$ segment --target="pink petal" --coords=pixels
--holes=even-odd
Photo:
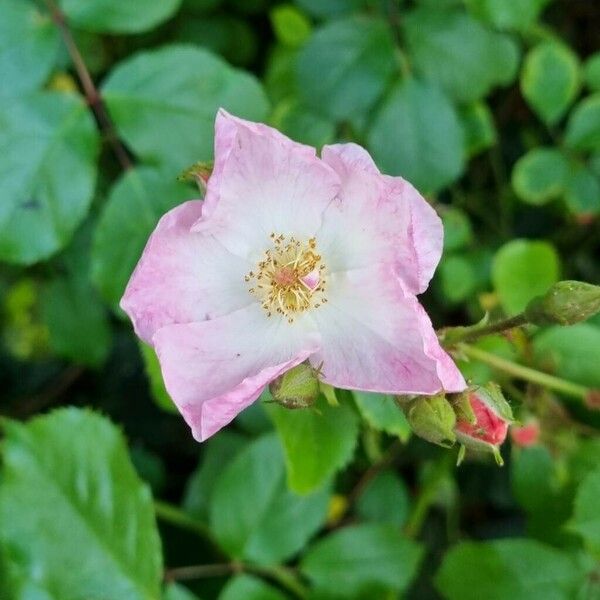
[[[266,247],[271,233],[289,235],[309,239],[321,225],[323,213],[339,191],[339,179],[335,172],[314,155],[314,150],[295,143],[271,128],[232,117],[222,110],[218,115],[215,144],[215,168],[208,184],[205,207],[202,218],[194,225],[193,230],[210,232],[235,254],[255,260]]]
[[[323,251],[331,262],[330,269],[340,271],[376,264],[392,264],[408,291],[417,294],[426,289],[441,256],[443,241],[443,229],[441,221],[434,210],[408,182],[399,177],[390,177],[380,174],[367,152],[353,143],[325,147],[322,154],[323,160],[337,172],[343,182],[339,200],[331,205],[324,218],[324,224],[317,238],[322,242],[325,237],[325,247]]]
[[[315,366],[323,362],[322,370],[325,381],[338,387],[396,394],[432,394],[442,390],[457,391],[464,389],[465,383],[457,368],[438,343],[428,318],[414,296],[405,293],[392,268],[384,265],[373,269],[368,268],[330,275],[327,284],[327,303],[312,312],[322,337],[322,349],[310,359]]]
[[[253,301],[243,278],[253,265],[233,255],[212,238],[190,231],[191,225],[201,216],[202,201],[189,201],[175,208],[162,217],[146,246],[121,300],[121,308],[131,317],[136,333],[146,342],[151,343],[152,336],[159,328],[176,323],[187,323],[217,317],[247,305]]]
[[[168,326],[157,331],[153,338],[167,390],[192,430],[194,437],[201,442],[229,423],[237,414],[256,400],[266,385],[282,373],[301,362],[319,348],[319,338],[309,319],[297,319],[292,325],[280,319],[268,318],[260,305],[256,303],[226,316],[203,322]]]

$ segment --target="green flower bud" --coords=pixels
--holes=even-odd
[[[273,398],[276,402],[289,409],[306,408],[312,406],[316,401],[319,395],[320,390],[319,386],[318,373],[310,364],[302,363],[286,372],[270,383],[269,389]]]
[[[525,317],[533,324],[542,326],[554,324],[565,325],[571,325],[587,319],[600,311],[600,286],[577,281],[562,281],[553,285],[545,295],[533,299],[527,306],[525,310]]]
[[[456,440],[454,430],[456,418],[453,408],[443,393],[432,396],[424,396],[416,398],[406,409],[407,420],[415,434],[428,441],[444,447],[451,447]]]

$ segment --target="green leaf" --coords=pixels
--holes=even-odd
[[[2,188],[0,199],[0,260],[22,264],[30,264],[48,257],[67,244],[87,213],[91,202],[96,180],[96,162],[99,146],[99,138],[94,121],[81,97],[70,94],[45,92],[22,98],[17,102],[6,100],[0,103],[0,153],[3,157],[0,173]]]
[[[561,377],[595,388],[600,388],[600,371],[598,367],[598,348],[600,348],[600,328],[590,323],[580,323],[569,327],[552,327],[542,330],[534,339],[534,353],[536,364],[541,368],[555,373]]]
[[[286,600],[286,596],[276,589],[256,577],[243,574],[230,579],[219,595],[218,600]]]
[[[592,172],[584,165],[577,163],[571,165],[571,167],[566,183],[565,198],[567,204],[570,210],[575,214],[584,215],[596,214],[600,212],[600,178]]]
[[[379,473],[369,484],[356,503],[356,512],[363,520],[393,525],[397,527],[402,527],[408,518],[410,504],[408,490],[403,481],[392,470],[386,470]]]
[[[171,583],[166,588],[163,596],[163,600],[199,600],[198,597],[191,592],[185,587],[181,585],[175,583]]]
[[[454,207],[450,207],[441,212],[441,214],[444,230],[444,252],[449,252],[462,249],[470,244],[473,239],[473,232],[469,216],[461,209]]]
[[[388,25],[381,19],[362,17],[352,17],[347,19],[331,22],[317,30],[300,52],[297,63],[299,91],[305,103],[326,116],[336,120],[342,120],[367,112],[381,96],[391,77],[395,68],[394,45]]]
[[[247,445],[248,437],[227,429],[212,437],[202,445],[201,463],[188,480],[183,501],[183,509],[193,517],[203,522],[208,522],[209,509],[216,482],[225,468],[240,452]]]
[[[107,33],[138,33],[152,29],[173,15],[179,7],[181,0],[73,0],[59,0],[61,6],[71,24],[85,30]]]
[[[84,277],[74,274],[55,278],[46,285],[42,295],[42,314],[50,335],[50,346],[57,355],[70,359],[74,363],[98,367],[104,362],[110,349],[111,333],[105,309],[84,273]]]
[[[522,31],[526,30],[534,24],[538,18],[541,12],[551,0],[511,0],[508,2],[505,0],[466,0],[466,5],[473,15],[483,19],[496,27],[503,29],[514,29]]]
[[[301,572],[314,583],[317,588],[352,599],[359,593],[387,590],[401,591],[405,590],[415,575],[423,553],[419,545],[403,537],[399,530],[393,526],[364,524],[341,529],[314,544],[301,561],[300,568]],[[385,596],[371,593],[372,598]]]
[[[466,542],[458,544],[447,554],[436,578],[436,587],[446,600],[499,600],[508,598],[534,600],[570,600],[577,597],[576,590],[581,582],[582,574],[569,555],[560,551],[531,540],[521,539],[506,539],[497,541],[484,543]]]
[[[295,0],[297,4],[315,17],[328,18],[339,16],[352,12],[367,5],[370,0]]]
[[[537,296],[545,293],[551,285],[559,280],[560,274],[560,259],[554,247],[549,242],[519,239],[508,242],[495,253],[492,269],[492,281],[505,311],[511,315],[522,311],[530,300]]]
[[[0,97],[16,96],[32,90],[44,83],[56,61],[60,42],[60,35],[50,17],[41,13],[35,4],[26,0],[3,0],[2,15],[0,22],[0,73],[2,73],[2,84],[0,88]]]
[[[269,564],[285,561],[299,551],[316,532],[326,519],[329,491],[326,487],[310,495],[299,496],[287,490],[285,482],[285,465],[280,443],[273,433],[258,439],[242,450],[224,470],[217,481],[211,498],[210,513],[210,525],[219,544],[234,558],[243,558],[263,564]]]
[[[549,124],[555,124],[565,113],[576,97],[580,87],[580,70],[578,58],[567,46],[554,42],[543,42],[528,53],[525,59],[521,76],[521,88],[523,95],[531,107],[542,120]]]
[[[569,171],[569,164],[566,157],[560,150],[553,148],[535,148],[519,159],[515,165],[512,174],[512,185],[515,192],[520,199],[529,204],[541,205],[559,197],[563,194]]]
[[[270,13],[270,18],[276,37],[281,43],[291,47],[297,47],[303,44],[310,35],[312,29],[310,21],[302,12],[292,5],[286,4],[274,7]]]
[[[584,66],[584,79],[587,86],[593,91],[600,91],[600,50],[588,58]]]
[[[142,167],[129,170],[123,175],[112,188],[96,229],[92,255],[92,277],[105,299],[116,309],[129,278],[141,254],[150,234],[163,214],[172,208],[196,195],[191,189],[179,183],[175,179],[147,167]]]
[[[103,87],[103,97],[120,136],[142,160],[154,163],[165,163],[176,174],[193,162],[212,159],[214,119],[218,108],[223,107],[240,117],[260,121],[265,119],[269,104],[258,81],[249,74],[232,68],[222,60],[209,52],[192,46],[172,45],[161,49],[140,53],[126,60],[113,69]]]
[[[271,119],[272,125],[288,136],[297,141],[319,148],[326,144],[333,142],[335,137],[335,124],[330,120],[321,116],[305,106],[294,97],[281,102],[275,107]]]
[[[461,121],[465,134],[465,141],[466,153],[470,158],[495,145],[497,141],[497,133],[492,113],[488,106],[483,102],[475,102],[461,109],[460,114]]]
[[[565,143],[570,147],[576,150],[587,151],[600,150],[600,92],[583,99],[573,110],[569,118],[565,138]]]
[[[482,98],[490,92],[495,86],[508,84],[514,79],[518,65],[519,53],[517,44],[508,36],[488,29],[478,21],[457,10],[441,10],[431,7],[419,7],[406,16],[403,28],[410,59],[416,71],[426,79],[438,85],[454,100],[461,103],[473,102]]]
[[[368,392],[354,391],[353,394],[355,402],[361,415],[374,429],[385,432],[391,435],[398,436],[403,442],[407,442],[411,433],[410,427],[401,409],[396,405],[392,396],[388,395]]]
[[[453,255],[444,257],[440,263],[437,277],[439,278],[440,288],[443,298],[451,303],[459,303],[469,298],[476,288],[477,278],[473,265],[468,259],[462,256]]]
[[[156,404],[162,409],[173,414],[178,414],[178,409],[169,395],[166,389],[163,379],[159,362],[156,353],[152,347],[140,341],[139,345],[143,360],[146,374],[149,381],[151,394]]]
[[[474,346],[501,357],[513,361],[517,359],[517,354],[511,342],[501,335],[486,336],[474,342]],[[478,361],[472,361],[458,360],[457,363],[466,380],[476,385],[484,385],[493,379],[495,372],[488,366]]]
[[[140,481],[130,461],[123,436],[108,420],[89,411],[69,408],[36,418],[26,425],[8,421],[4,423],[3,467],[0,491],[0,539],[3,545],[21,557],[30,580],[45,586],[58,598],[102,598],[108,600],[150,600],[158,598],[162,576],[161,551],[150,492]]]
[[[268,405],[267,412],[273,421],[284,448],[289,488],[298,493],[306,493],[321,487],[338,471],[347,465],[352,458],[355,448],[359,429],[357,416],[347,402],[336,407],[331,406],[321,397],[314,408],[291,410],[275,404]]]
[[[395,85],[376,116],[367,139],[368,147],[379,166],[383,171],[392,175],[400,175],[407,179],[423,193],[434,193],[455,180],[462,174],[465,165],[463,132],[456,112],[451,102],[441,91],[427,83],[408,79]]]

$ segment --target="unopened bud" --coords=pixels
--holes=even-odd
[[[509,425],[514,421],[510,406],[504,398],[499,387],[493,383],[489,383],[485,386],[473,387],[454,397],[453,402],[457,412],[456,437],[463,447],[477,451],[491,452],[499,465],[504,464],[498,447],[506,440]],[[464,449],[459,456],[459,462],[464,455]]]
[[[196,183],[199,189],[203,193],[205,193],[207,184],[213,170],[214,165],[212,161],[207,162],[199,162],[195,163],[186,169],[178,176],[178,180],[186,182],[190,181]]]
[[[456,422],[456,417],[452,406],[443,393],[432,396],[421,396],[412,401],[406,410],[407,419],[414,433],[420,437],[430,442],[445,447],[451,447],[456,440],[454,429]]]
[[[302,363],[291,369],[272,381],[269,386],[269,390],[275,401],[285,407],[290,409],[305,408],[312,406],[316,401],[319,395],[319,381],[317,376],[317,372],[310,364]]]
[[[523,448],[530,447],[536,445],[539,441],[541,431],[539,422],[535,418],[530,419],[524,424],[520,426],[512,426],[510,430],[510,434],[512,442],[515,446]]]
[[[551,324],[570,325],[583,321],[600,311],[600,286],[578,281],[562,281],[553,285],[545,295],[532,299],[525,309],[525,317],[533,324],[542,326]]]

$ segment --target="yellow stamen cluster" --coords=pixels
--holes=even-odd
[[[251,283],[250,293],[257,296],[268,315],[279,314],[287,318],[289,323],[293,322],[295,314],[318,307],[328,301],[324,296],[325,286],[324,274],[325,266],[316,250],[316,238],[311,238],[306,242],[301,242],[293,237],[287,238],[283,235],[271,233],[272,247],[266,250],[264,257],[258,264],[256,272],[252,271],[245,276],[245,281]]]

